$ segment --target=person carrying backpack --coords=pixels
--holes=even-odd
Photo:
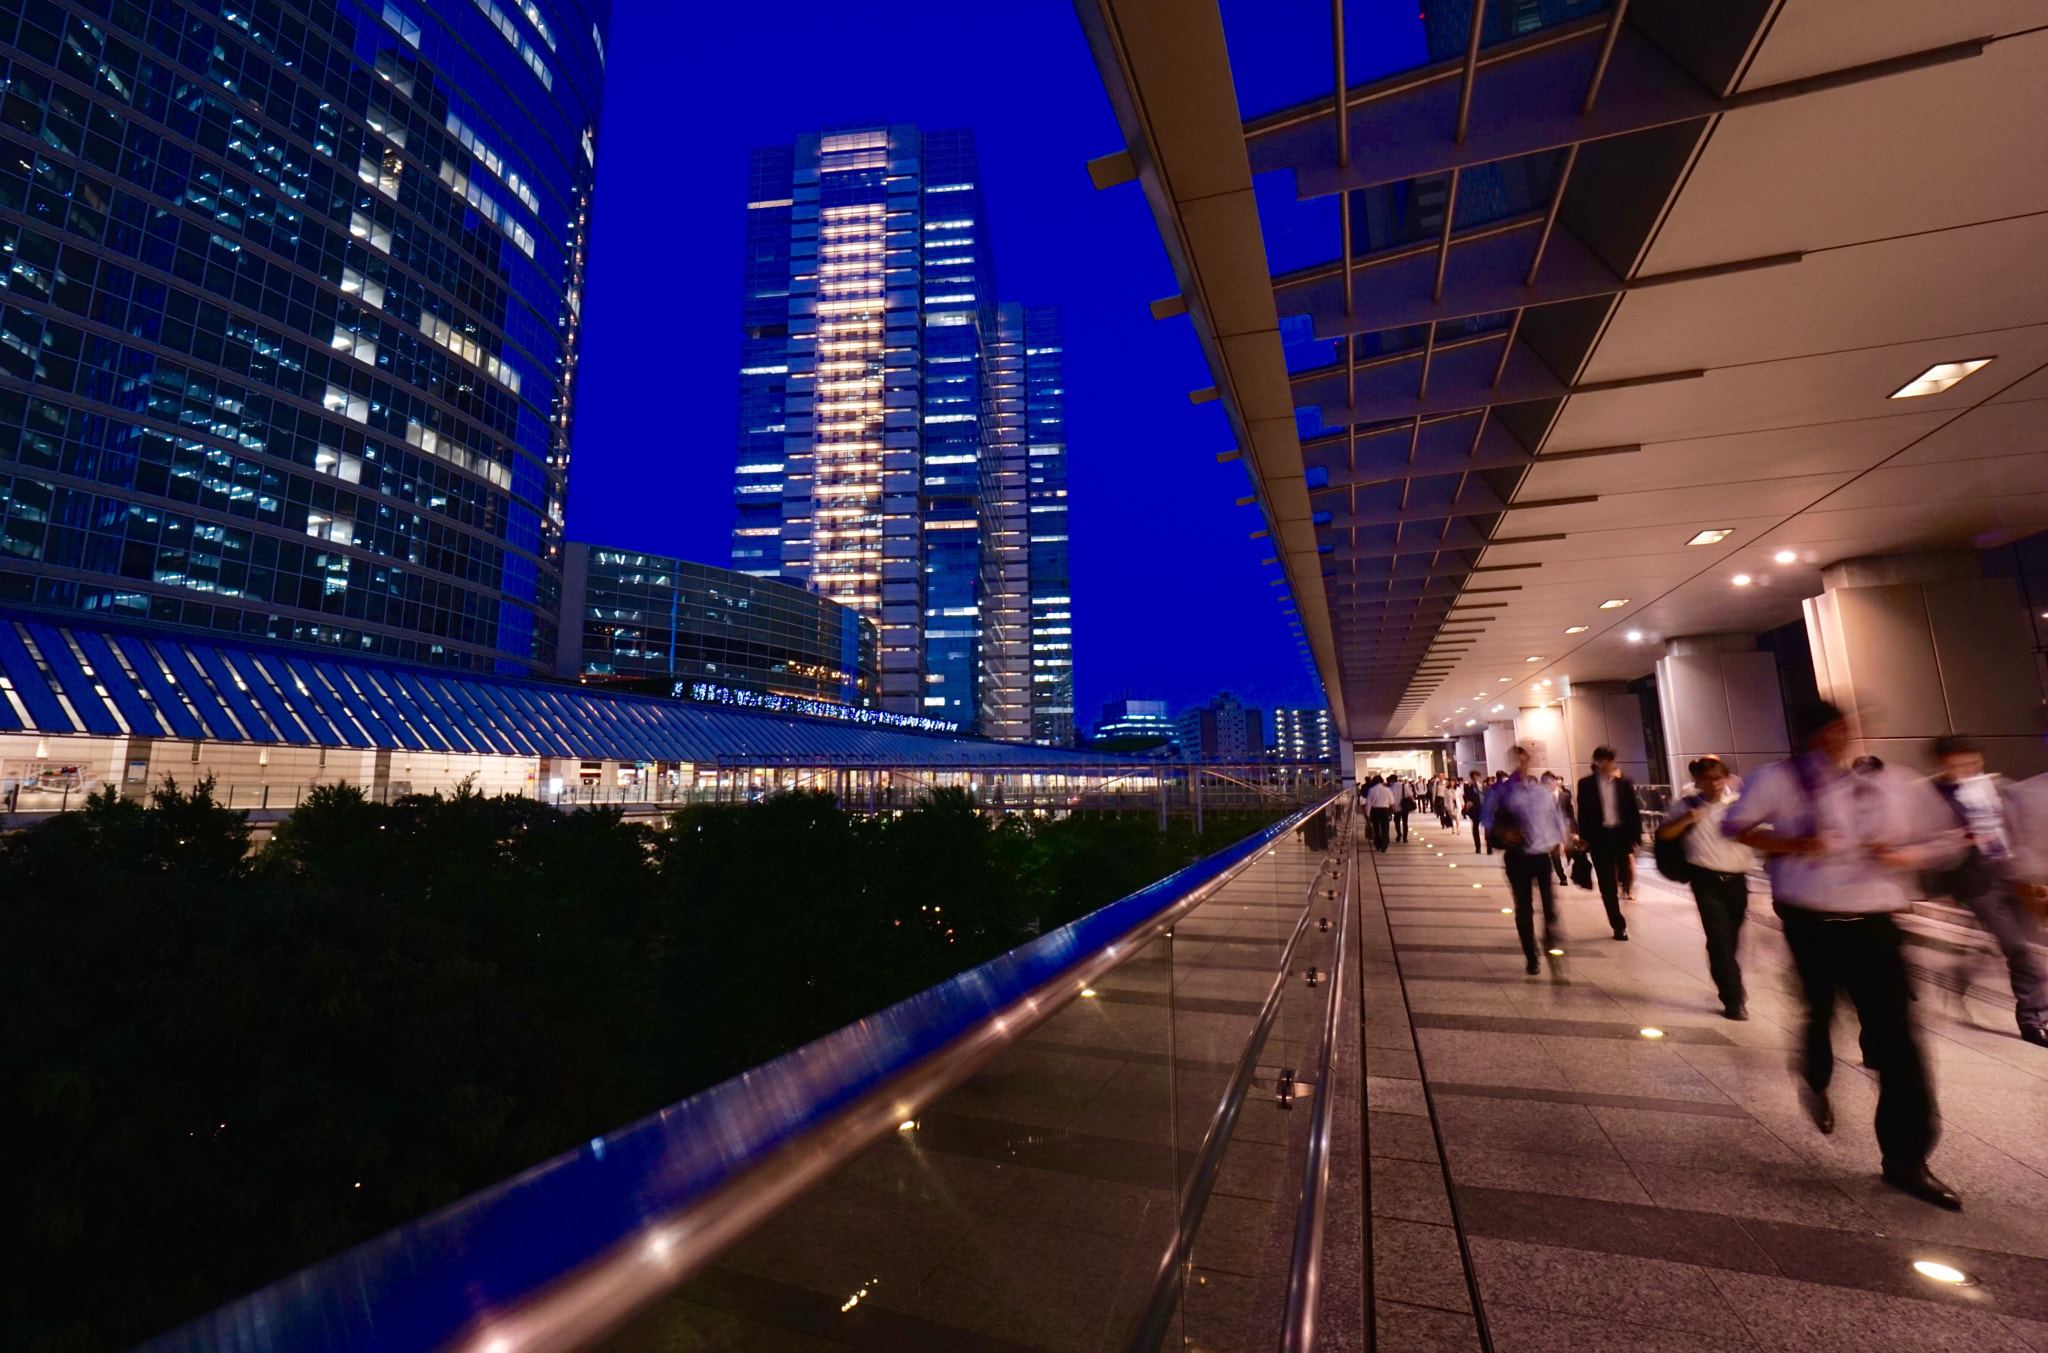
[[[1747,912],[1748,872],[1756,863],[1755,851],[1723,834],[1722,822],[1736,798],[1734,779],[1719,757],[1703,756],[1688,764],[1696,791],[1675,801],[1656,833],[1657,867],[1675,882],[1688,882],[1701,918],[1710,973],[1728,1020],[1747,1020],[1746,993],[1738,960],[1739,936]]]

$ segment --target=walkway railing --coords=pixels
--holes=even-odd
[[[1299,826],[1314,846],[1346,800],[1340,792],[1148,887],[911,998],[445,1209],[227,1306],[144,1346],[155,1353],[266,1349],[302,1353],[416,1353],[449,1348],[488,1353],[533,1353],[593,1346],[640,1312],[683,1302],[674,1291],[771,1219],[801,1241],[819,1235],[801,1206],[833,1206],[844,1168],[886,1141],[914,1152],[927,1132],[937,1149],[1028,1165],[1031,1147],[1066,1152],[1063,1180],[1139,1172],[1161,1211],[1177,1214],[1173,1238],[1145,1225],[1121,1243],[1131,1273],[1159,1273],[1157,1288],[1191,1293],[1185,1255],[1284,993],[1289,1007],[1278,1043],[1300,1050],[1317,1083],[1301,1197],[1285,1201],[1284,1232],[1318,1236],[1329,1127],[1326,1088],[1338,1012],[1307,1009],[1292,967],[1313,915],[1338,916],[1337,944],[1345,931],[1351,825],[1341,822],[1330,855],[1279,846]],[[1005,1145],[988,1137],[999,1121],[930,1107],[1001,1054],[1093,1058],[1164,1070],[1165,1094],[1151,1097],[1170,1126],[1194,1080],[1180,1069],[1211,1064],[1175,1050],[1190,1034],[1173,1016],[1176,1000],[1209,1018],[1228,1002],[1179,996],[1172,933],[1182,918],[1236,885],[1226,909],[1237,943],[1266,944],[1291,931],[1255,1029],[1214,1107],[1200,1165],[1190,1173],[1178,1126],[1159,1144],[1134,1131],[1018,1133]],[[863,1275],[902,1223],[885,1214],[884,1195],[856,1192],[835,1217],[846,1226],[870,1228],[819,1261],[825,1268]],[[1133,1281],[1125,1298],[1089,1315],[1111,1346],[1128,1336],[1144,1285]],[[1295,1246],[1289,1310],[1314,1309],[1314,1256]],[[838,1290],[795,1264],[782,1302]],[[910,1324],[885,1342],[916,1346],[916,1318],[871,1307],[861,1317]],[[843,1317],[869,1296],[878,1274],[831,1301]],[[1302,1086],[1291,1065],[1278,1079],[1279,1108]],[[1065,1013],[1054,1043],[1017,1044]],[[1335,973],[1322,985],[1333,1003],[1344,984]],[[1096,985],[1115,972],[1121,989],[1097,993]],[[1187,940],[1211,953],[1232,940]],[[1104,1040],[1095,1048],[1074,1046],[1092,1030]],[[1066,1318],[1038,1301],[1028,1314]],[[1163,991],[1150,963],[1167,962]]]

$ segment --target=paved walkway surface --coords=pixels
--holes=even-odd
[[[1837,1024],[1836,1133],[1822,1137],[1799,1109],[1791,1067],[1798,1013],[1787,953],[1766,899],[1754,896],[1741,945],[1752,1019],[1738,1024],[1719,1017],[1692,898],[1641,861],[1626,943],[1611,940],[1596,893],[1561,888],[1567,950],[1559,973],[1525,976],[1498,858],[1473,853],[1470,837],[1429,828],[1362,869],[1364,1004],[1372,1224],[1372,1346],[1395,1351],[1481,1348],[1481,1326],[1496,1353],[1785,1349],[1805,1353],[2048,1352],[2048,1052],[2019,1042],[2003,983],[1980,984],[1969,1001],[1924,983],[1918,1010],[1944,1123],[1932,1168],[1964,1196],[1965,1211],[1951,1215],[1882,1186],[1872,1126],[1875,1080],[1858,1066],[1852,1013]],[[1915,1261],[1940,1261],[1975,1277],[1977,1286],[1949,1287],[1918,1274]]]

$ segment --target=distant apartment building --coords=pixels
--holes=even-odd
[[[1231,693],[1224,691],[1206,705],[1183,711],[1176,720],[1175,741],[1182,757],[1188,760],[1239,762],[1262,758],[1266,753],[1263,712],[1259,709],[1246,707]]]
[[[1321,707],[1277,707],[1271,713],[1272,726],[1271,751],[1276,758],[1291,761],[1333,761],[1336,757],[1336,744],[1333,726],[1328,710]]]

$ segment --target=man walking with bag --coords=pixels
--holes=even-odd
[[[1701,917],[1710,973],[1728,1020],[1747,1020],[1746,995],[1738,959],[1739,936],[1747,911],[1747,874],[1756,861],[1752,849],[1724,835],[1722,823],[1735,800],[1730,773],[1718,757],[1708,756],[1694,760],[1689,766],[1696,791],[1675,803],[1658,831],[1660,869],[1664,869],[1667,856],[1678,854]]]
[[[1533,919],[1533,894],[1540,891],[1545,925],[1544,948],[1548,951],[1562,948],[1562,935],[1558,923],[1552,872],[1554,862],[1564,848],[1569,828],[1554,793],[1528,773],[1529,756],[1525,748],[1515,747],[1516,773],[1486,795],[1482,812],[1488,841],[1505,852],[1504,867],[1511,889],[1516,927],[1529,976],[1539,971]]]
[[[1616,941],[1628,940],[1626,922],[1620,906],[1620,890],[1624,874],[1641,838],[1641,812],[1633,784],[1620,770],[1614,749],[1602,745],[1593,752],[1592,773],[1578,782],[1577,799],[1578,832],[1590,853],[1606,915]]]
[[[1912,1018],[1910,985],[1895,915],[1911,907],[1904,880],[1914,872],[1950,866],[1964,855],[1964,833],[1929,782],[1893,767],[1857,773],[1849,768],[1852,733],[1843,713],[1823,701],[1795,709],[1791,722],[1803,754],[1755,770],[1721,823],[1723,833],[1767,855],[1774,900],[1807,1006],[1801,1101],[1820,1132],[1832,1133],[1834,1118],[1828,1094],[1834,1063],[1831,1029],[1837,991],[1845,991],[1857,1009],[1865,1063],[1879,1076],[1875,1123],[1884,1181],[1902,1192],[1948,1210],[1961,1210],[1960,1198],[1926,1166],[1936,1135],[1937,1109]]]
[[[1999,948],[2008,964],[2021,1039],[2048,1048],[2048,973],[2032,947],[2040,932],[2026,903],[2016,894],[2015,851],[2009,791],[1985,772],[1982,752],[1972,740],[1957,735],[1935,739],[1933,750],[1938,769],[1933,784],[1967,834],[1968,849],[1960,863],[1927,877],[1927,891],[1948,896],[1971,911]]]

